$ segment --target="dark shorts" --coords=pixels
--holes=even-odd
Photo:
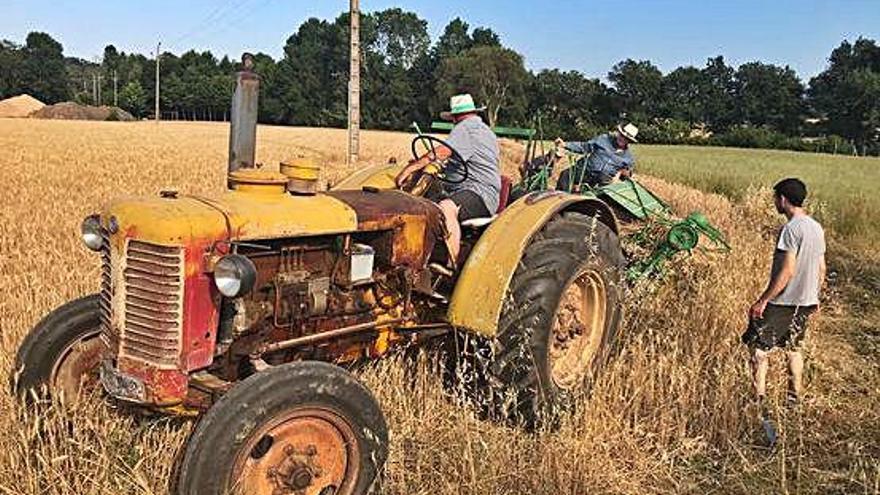
[[[458,218],[459,222],[474,218],[479,218],[490,217],[493,215],[488,210],[484,202],[480,196],[474,192],[469,190],[461,190],[450,193],[442,190],[427,195],[428,199],[438,203],[445,199],[449,199],[459,207]]]
[[[808,319],[816,310],[816,306],[785,306],[768,304],[762,318],[751,319],[747,329],[742,338],[743,343],[752,348],[768,351],[774,348],[782,348],[788,350],[795,350],[799,349],[807,330]]]

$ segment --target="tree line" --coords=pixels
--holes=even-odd
[[[467,91],[488,107],[486,117],[490,124],[540,126],[547,136],[584,137],[600,132],[625,119],[640,125],[645,142],[707,144],[867,154],[880,154],[880,46],[873,40],[844,41],[832,51],[825,70],[805,84],[791,68],[756,61],[733,67],[721,56],[711,57],[702,67],[682,66],[665,74],[650,61],[626,59],[612,67],[605,82],[576,71],[526,70],[522,55],[503,45],[500,36],[489,27],[472,27],[459,17],[450,22],[435,43],[430,39],[427,22],[414,13],[395,8],[361,15],[362,72],[362,124],[365,128],[404,130],[413,122],[428,123],[446,106],[451,93]],[[0,98],[26,92],[48,103],[71,100],[89,104],[118,102],[118,106],[138,117],[150,117],[154,103],[155,56],[121,52],[109,44],[98,63],[64,56],[62,45],[46,33],[29,33],[23,45],[0,40]],[[345,12],[333,20],[308,19],[287,40],[280,60],[262,53],[255,54],[256,70],[261,76],[260,122],[269,124],[342,127],[347,119],[349,16]],[[210,53],[191,50],[179,55],[164,51],[160,59],[161,103],[164,118],[224,120],[227,112],[237,63]]]

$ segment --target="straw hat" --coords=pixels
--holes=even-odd
[[[637,136],[639,131],[638,127],[630,123],[625,124],[627,125],[618,125],[617,130],[621,135],[631,142],[638,143]]]
[[[456,115],[467,113],[480,112],[484,111],[487,108],[484,106],[480,107],[476,107],[473,98],[470,94],[463,94],[455,95],[450,98],[450,110],[442,112],[440,115],[443,120],[451,120]]]

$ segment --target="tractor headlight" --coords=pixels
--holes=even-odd
[[[103,242],[101,231],[102,230],[99,217],[97,214],[93,214],[84,219],[81,225],[81,233],[84,244],[91,250],[100,252]]]
[[[236,297],[248,293],[253,287],[255,283],[257,274],[255,265],[251,260],[244,256],[236,254],[231,254],[223,257],[217,262],[214,268],[214,281],[220,293],[227,297]]]

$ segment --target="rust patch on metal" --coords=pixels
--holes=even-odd
[[[180,370],[159,370],[142,361],[121,356],[118,361],[117,368],[124,373],[142,381],[147,394],[147,406],[167,406],[181,404],[187,395],[188,375]]]
[[[423,268],[438,239],[442,239],[445,235],[440,211],[434,202],[399,191],[358,191],[331,191],[326,194],[348,205],[356,212],[359,232],[390,231],[392,235],[389,248],[388,263],[393,266],[404,265],[413,268]]]
[[[360,446],[352,426],[340,415],[330,410],[314,407],[301,407],[292,409],[278,416],[255,431],[237,454],[229,481],[231,487],[253,495],[274,495],[285,493],[308,495],[324,493],[329,487],[331,492],[340,495],[354,495],[360,464]]]

